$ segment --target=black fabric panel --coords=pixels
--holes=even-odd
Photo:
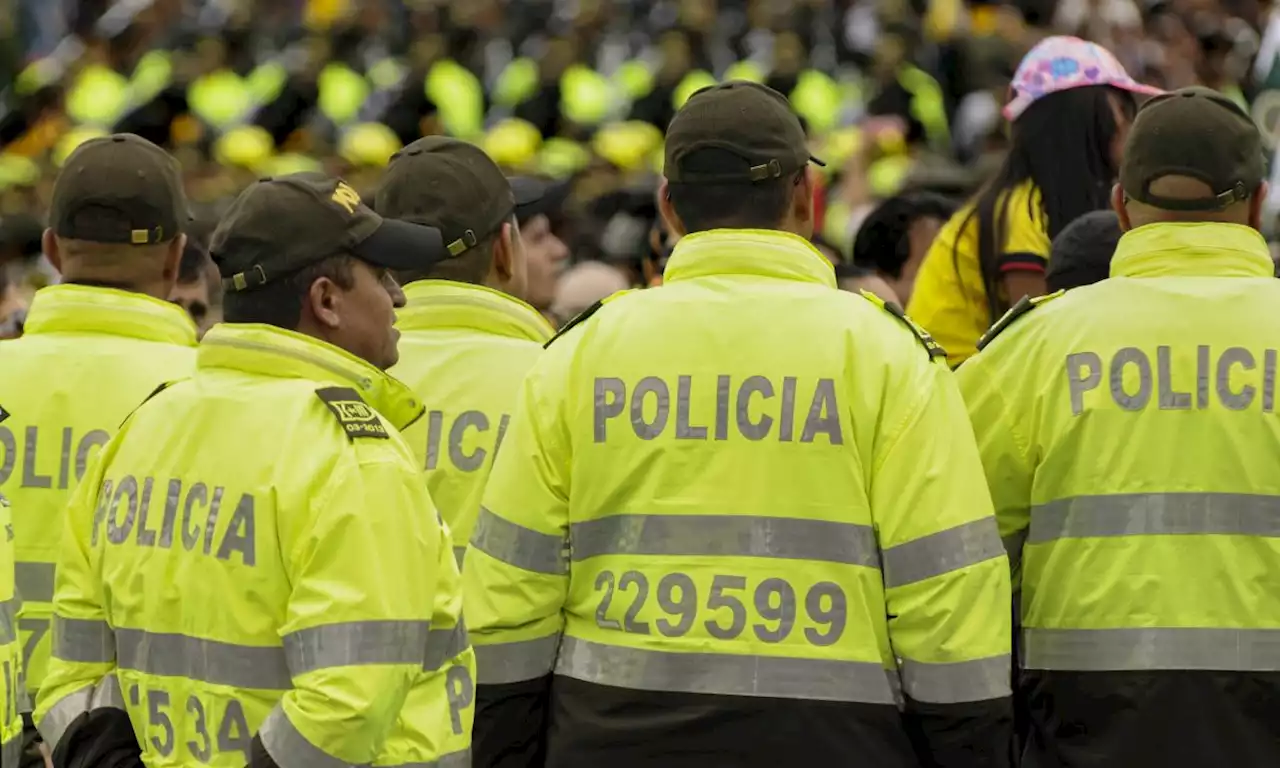
[[[545,764],[546,720],[551,679],[550,675],[536,680],[500,685],[477,685],[472,742],[472,768],[541,768]]]
[[[100,708],[80,715],[69,727],[58,744],[52,756],[54,768],[144,768],[139,747],[129,718],[124,710],[113,708]]]
[[[1280,672],[1259,673],[1202,671],[1091,672],[1023,670],[1019,685],[1031,719],[1029,740],[1023,761],[1024,768],[1247,768],[1280,765]]]
[[[909,736],[925,768],[1009,768],[1014,765],[1013,720],[1012,698],[959,704],[928,704],[908,700],[904,716]]]

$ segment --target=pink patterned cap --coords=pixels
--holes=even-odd
[[[1164,92],[1160,89],[1139,83],[1132,79],[1114,55],[1103,47],[1076,37],[1054,36],[1042,40],[1021,61],[1010,86],[1010,100],[1003,110],[1004,118],[1014,121],[1033,103],[1046,95],[1075,88],[1100,85],[1112,87],[1144,95],[1156,95]]]

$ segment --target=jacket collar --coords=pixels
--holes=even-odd
[[[141,294],[109,288],[68,284],[60,284],[41,289],[35,294],[24,328],[24,334],[59,333],[102,333],[148,341],[163,342],[186,346],[196,346],[196,329],[186,312],[178,305]]]
[[[1274,266],[1267,243],[1259,232],[1247,226],[1219,223],[1161,223],[1147,225],[1131,230],[1121,238],[1111,264],[1110,276],[1139,278],[1185,276],[1226,277],[1268,277],[1274,274]]]
[[[501,336],[544,343],[554,335],[554,330],[548,321],[531,306],[507,294],[482,286],[443,280],[420,280],[404,286],[407,305],[397,312],[397,325],[403,330],[426,330],[442,328],[460,328],[482,331]]]
[[[693,278],[729,274],[743,274],[824,284],[833,288],[837,285],[832,264],[808,241],[794,234],[769,230],[718,229],[683,236],[675,246],[664,273],[664,284]]]
[[[305,335],[267,325],[223,323],[212,328],[201,342],[197,357],[197,369],[224,368],[274,377],[310,380],[320,383],[330,382],[354,388],[367,403],[376,409],[400,430],[417,420],[423,412],[423,406],[409,387],[366,362],[337,347]]]

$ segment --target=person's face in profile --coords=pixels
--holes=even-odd
[[[541,310],[549,308],[555,298],[556,284],[570,254],[567,246],[553,231],[547,216],[539,214],[524,222],[520,229],[527,268],[527,282],[526,291],[528,303]]]
[[[892,282],[892,288],[904,303],[910,299],[919,270],[929,250],[946,221],[930,216],[923,216],[913,221],[908,231],[908,258],[902,267],[901,276]]]

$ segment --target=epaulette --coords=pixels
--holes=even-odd
[[[355,389],[344,387],[327,387],[316,390],[316,394],[338,421],[347,437],[352,441],[359,437],[381,439],[391,439],[375,410],[364,401]]]
[[[575,316],[555,333],[544,345],[544,349],[548,348],[561,337],[591,317],[605,305],[621,296],[632,292],[631,289],[617,292],[596,302]]]
[[[122,428],[140,407],[164,391],[169,387],[183,379],[178,379],[164,382],[157,387],[132,410],[121,423],[120,428]]]
[[[1034,298],[1025,296],[1011,307],[981,338],[977,345],[977,350],[981,351],[1019,318],[1044,303],[1065,294],[1064,289],[1052,293]]]
[[[911,319],[899,305],[893,302],[887,302],[869,291],[863,290],[859,293],[866,299],[894,316],[907,325],[924,346],[931,359],[938,358],[945,358],[947,354],[945,350],[926,330]]]

